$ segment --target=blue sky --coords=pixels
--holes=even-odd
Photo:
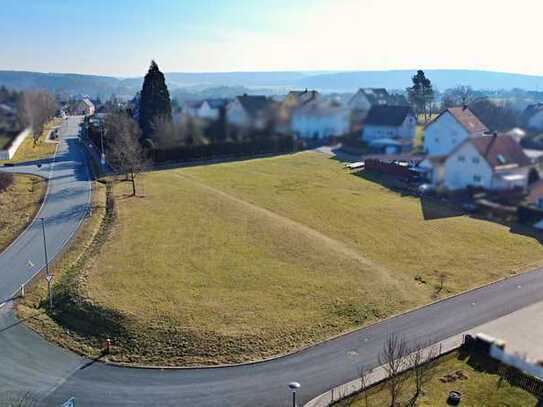
[[[473,68],[537,74],[543,74],[543,57],[530,51],[540,49],[539,20],[543,10],[540,0],[517,0],[513,2],[499,2],[491,0],[456,0],[454,4],[446,0],[112,0],[0,0],[1,24],[0,69],[7,69],[104,74],[119,76],[142,75],[154,57],[164,71],[173,71],[334,70],[421,68]]]

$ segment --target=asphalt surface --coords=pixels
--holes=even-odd
[[[300,381],[299,401],[305,402],[332,387],[354,379],[362,365],[366,369],[377,367],[377,356],[387,335],[393,333],[404,336],[408,341],[439,341],[458,334],[543,300],[543,269],[520,275],[405,314],[285,357],[257,364],[223,368],[164,370],[139,369],[116,367],[84,359],[47,343],[16,320],[8,305],[0,309],[0,390],[31,390],[40,396],[43,405],[56,406],[74,396],[78,406],[148,406],[152,405],[171,406],[290,406],[290,396],[287,384],[292,380]],[[5,268],[0,256],[0,274],[2,278],[23,270]],[[68,163],[81,154],[75,142]],[[63,208],[61,213],[71,214],[78,205],[74,201],[72,209]],[[85,174],[75,162],[71,171]],[[58,222],[62,224],[65,216],[57,216]],[[59,234],[70,230],[59,228]],[[57,236],[61,241],[67,236]]]

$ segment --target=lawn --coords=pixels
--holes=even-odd
[[[43,199],[46,187],[46,183],[42,178],[28,175],[15,175],[15,183],[5,191],[0,193],[0,252],[13,240],[17,237],[26,226],[35,216],[40,206]]]
[[[431,370],[431,379],[424,388],[424,394],[420,396],[412,407],[435,407],[448,405],[446,401],[450,391],[459,391],[462,395],[460,406],[465,407],[501,406],[516,407],[536,407],[538,399],[534,395],[501,379],[497,372],[498,367],[492,360],[473,357],[460,357],[457,352],[437,360]],[[388,406],[390,402],[390,397],[384,385],[378,385],[368,391],[368,406]],[[401,406],[406,406],[408,400],[415,394],[415,386],[410,377],[402,393]],[[365,395],[361,394],[354,399],[338,403],[337,406],[366,407]]]
[[[78,281],[77,298],[71,298],[54,317],[79,340],[69,345],[87,353],[97,352],[105,337],[112,337],[114,344],[113,360],[153,364],[207,364],[253,360],[290,351],[460,291],[542,264],[543,252],[535,239],[510,233],[506,227],[462,216],[425,221],[419,199],[401,196],[372,181],[351,174],[338,162],[316,153],[300,153],[296,155],[149,173],[140,182],[146,197],[128,198],[129,184],[115,184],[116,218],[106,241]],[[447,213],[435,204],[434,212]]]
[[[13,163],[31,161],[46,158],[54,154],[57,144],[58,143],[51,143],[45,142],[45,139],[51,129],[61,124],[62,119],[56,118],[46,124],[42,133],[35,144],[31,136],[28,136],[19,147],[15,155],[11,160],[3,161],[0,160],[0,164],[6,162]]]

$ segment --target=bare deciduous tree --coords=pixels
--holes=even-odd
[[[144,150],[140,142],[141,131],[136,121],[124,113],[116,113],[107,116],[105,122],[106,134],[109,162],[114,170],[124,175],[132,184],[132,196],[136,196],[136,177],[143,172],[148,163]]]
[[[423,387],[431,380],[432,374],[430,361],[431,361],[438,356],[438,351],[437,347],[430,345],[432,344],[417,343],[410,349],[410,353],[407,358],[409,364],[412,369],[412,374],[414,379],[416,391],[414,398],[415,400],[423,391]]]
[[[392,407],[396,406],[401,395],[402,390],[408,375],[401,374],[409,366],[407,358],[409,350],[405,339],[393,334],[387,337],[383,346],[383,348],[378,357],[379,364],[383,367],[386,375],[385,387],[386,387],[390,395]]]
[[[365,407],[369,407],[369,396],[367,386],[368,388],[368,376],[371,372],[371,369],[370,371],[366,371],[362,365],[359,372],[360,374],[361,384],[361,388],[363,392],[365,403]]]
[[[40,136],[46,123],[53,117],[58,109],[57,103],[54,97],[46,91],[27,91],[19,98],[18,105],[18,110],[19,120],[23,126],[31,128],[34,143],[35,145]]]

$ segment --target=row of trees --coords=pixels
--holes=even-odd
[[[53,118],[58,111],[58,105],[55,98],[48,91],[30,91],[22,93],[24,94],[18,99],[17,112],[24,127],[31,127],[34,143],[36,143],[42,132],[46,123]]]
[[[385,377],[384,385],[389,394],[391,407],[398,406],[408,381],[412,380],[415,388],[415,392],[411,397],[409,405],[414,405],[418,397],[424,392],[424,388],[432,378],[432,365],[430,362],[438,356],[438,348],[429,344],[421,343],[417,343],[413,346],[409,346],[405,338],[394,335],[389,335],[386,339],[382,349],[378,356],[379,365],[384,369]],[[368,376],[369,372],[361,368],[360,373],[363,388],[366,388],[368,384]],[[366,407],[370,405],[367,390],[364,394]]]

